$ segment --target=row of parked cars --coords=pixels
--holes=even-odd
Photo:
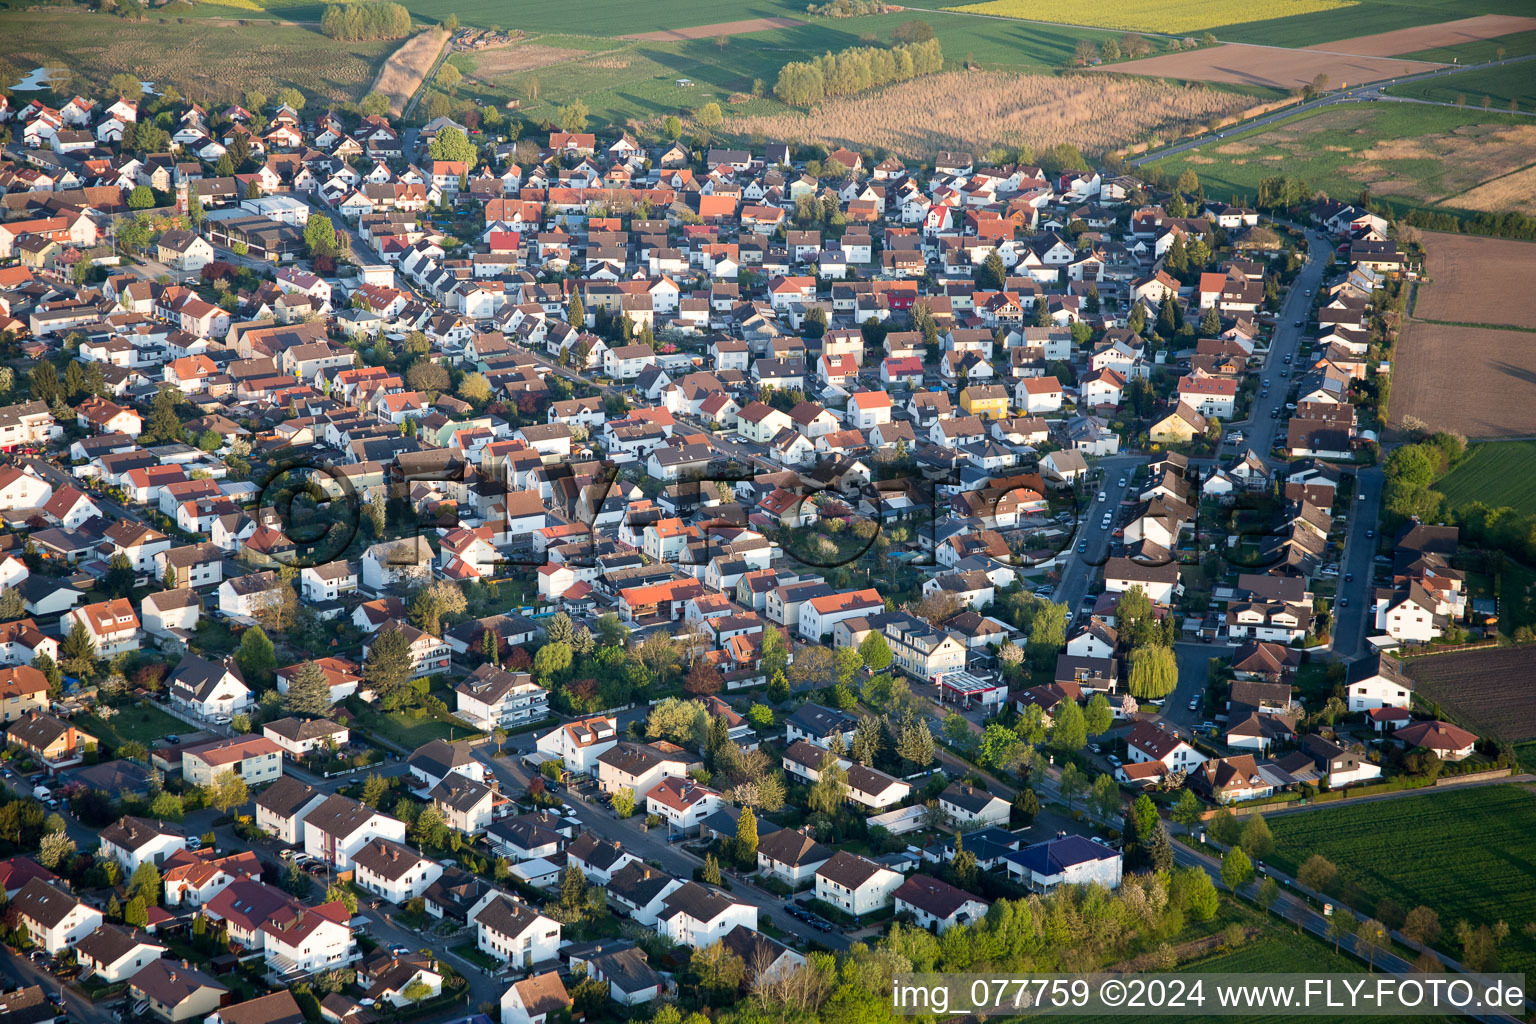
[[[836,929],[831,922],[798,904],[792,903],[785,908],[790,915],[810,925],[817,930],[823,932],[830,932]]]

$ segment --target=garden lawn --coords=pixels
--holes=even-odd
[[[1522,515],[1536,514],[1536,441],[1481,442],[1470,446],[1464,459],[1449,473],[1434,483],[1433,488],[1444,494],[1448,507],[1455,508],[1478,500],[1491,508],[1510,506]]]
[[[1536,918],[1536,793],[1517,785],[1447,790],[1274,816],[1269,822],[1277,844],[1267,861],[1291,876],[1311,854],[1320,854],[1338,866],[1341,898],[1362,912],[1373,913],[1378,901],[1390,897],[1406,910],[1423,903],[1439,913],[1444,931],[1439,948],[1458,954],[1454,937],[1455,922],[1464,919],[1475,925],[1505,920],[1512,927],[1503,949],[1502,970],[1536,971],[1536,938],[1523,932],[1524,924]]]
[[[504,966],[494,958],[482,951],[472,942],[467,942],[450,948],[450,952],[464,959],[489,972],[497,972]]]
[[[452,716],[415,718],[407,711],[386,712],[370,709],[357,716],[356,724],[363,729],[376,734],[409,752],[431,741],[439,739],[453,741],[481,738],[482,734]]]
[[[195,732],[196,728],[181,721],[147,702],[121,707],[106,722],[94,715],[84,716],[76,720],[81,729],[115,749],[125,741],[136,741],[150,749],[158,739],[184,732]]]

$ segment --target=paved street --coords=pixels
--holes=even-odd
[[[1286,408],[1290,385],[1304,365],[1299,353],[1303,337],[1314,324],[1311,314],[1313,300],[1322,283],[1331,243],[1326,235],[1307,228],[1307,259],[1280,306],[1267,357],[1260,374],[1260,389],[1251,406],[1248,418],[1223,425],[1226,436],[1240,429],[1246,436],[1241,444],[1224,446],[1234,454],[1250,448],[1272,465],[1276,463],[1271,450],[1276,441],[1284,438],[1289,414]]]
[[[1368,537],[1367,533],[1374,531],[1379,523],[1384,476],[1381,468],[1369,467],[1355,473],[1357,492],[1350,510],[1341,510],[1350,518],[1338,580],[1338,596],[1348,602],[1343,606],[1335,604],[1333,651],[1337,656],[1348,660],[1365,653],[1364,639],[1368,616],[1372,609],[1374,558],[1380,537]]]
[[[1146,456],[1122,454],[1097,460],[1095,466],[1103,471],[1103,479],[1096,487],[1082,489],[1076,533],[1070,538],[1061,570],[1061,582],[1056,586],[1052,601],[1067,604],[1069,620],[1077,613],[1099,568],[1107,560],[1115,529],[1120,526],[1119,518],[1122,502],[1135,501],[1135,489],[1131,477],[1136,468],[1146,465]],[[1086,551],[1079,553],[1077,547],[1084,539],[1088,542]],[[1114,516],[1107,527],[1102,524],[1106,513]],[[1107,497],[1105,501],[1098,500],[1101,493]]]

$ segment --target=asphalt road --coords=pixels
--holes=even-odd
[[[1099,459],[1095,465],[1104,472],[1102,481],[1092,490],[1085,488],[1080,495],[1079,521],[1076,533],[1071,537],[1052,600],[1067,605],[1069,621],[1076,615],[1099,569],[1107,559],[1114,532],[1118,527],[1122,502],[1135,499],[1134,486],[1131,476],[1137,468],[1145,464],[1145,458],[1139,455],[1123,454]],[[1109,513],[1114,515],[1108,527],[1103,526],[1103,516]],[[1078,553],[1078,544],[1087,541],[1087,551]],[[1105,502],[1097,500],[1101,493],[1107,496]]]
[[[1323,282],[1325,267],[1332,243],[1326,235],[1307,228],[1308,253],[1306,261],[1281,304],[1265,364],[1258,372],[1261,386],[1254,398],[1247,418],[1226,424],[1224,430],[1227,435],[1239,430],[1245,435],[1242,444],[1226,446],[1231,453],[1250,448],[1272,465],[1278,461],[1272,455],[1272,445],[1283,436],[1290,415],[1286,409],[1290,387],[1303,363],[1298,356],[1303,337],[1312,324],[1312,302]]]
[[[1357,493],[1350,510],[1336,509],[1350,517],[1344,552],[1340,560],[1332,649],[1337,656],[1347,660],[1363,653],[1365,633],[1372,608],[1374,558],[1379,538],[1366,536],[1378,527],[1384,480],[1383,471],[1377,467],[1363,468],[1355,474]]]

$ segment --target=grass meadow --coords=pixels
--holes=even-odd
[[[1508,110],[1512,100],[1524,111],[1536,110],[1536,60],[1491,68],[1456,73],[1433,79],[1390,86],[1386,91],[1390,94],[1448,103],[1463,103],[1468,107],[1481,109],[1486,98],[1491,110]],[[1536,33],[1524,33],[1529,39],[1527,53],[1536,50]]]
[[[51,7],[0,11],[0,83],[9,85],[38,66],[57,65],[70,67],[77,91],[102,90],[113,73],[129,72],[146,81],[174,84],[183,94],[206,102],[237,98],[245,89],[276,90],[290,85],[321,101],[335,102],[359,99],[397,42],[338,42],[308,27],[256,21],[243,25],[206,18],[189,18],[183,24],[172,18],[130,22],[107,15],[69,11]]]
[[[1505,56],[1515,56],[1536,53],[1536,31],[1526,31],[1484,40],[1471,41],[1448,46],[1431,48],[1400,55],[1408,58],[1443,63],[1475,64],[1499,59],[1499,51],[1503,50]]]
[[[1182,5],[1161,0],[1088,0],[1074,4],[1063,0],[990,0],[949,9],[988,15],[1189,35],[1209,30],[1226,42],[1244,42],[1286,47],[1299,47],[1487,14],[1529,15],[1530,7],[1526,0],[1281,0],[1261,6],[1266,17],[1253,21],[1254,5],[1232,0],[1193,0]]]
[[[1158,167],[1174,175],[1186,169],[1195,171],[1210,196],[1245,196],[1251,201],[1262,179],[1281,175],[1300,178],[1331,195],[1354,198],[1367,185],[1377,198],[1426,208],[1530,164],[1536,137],[1536,120],[1494,111],[1382,103],[1335,105],[1242,133],[1228,133],[1226,140],[1156,162]]]
[[[1529,441],[1471,444],[1464,460],[1434,484],[1434,488],[1444,494],[1448,506],[1455,507],[1479,500],[1491,508],[1510,506],[1525,515],[1536,514],[1536,442]]]
[[[986,0],[953,9],[975,14],[1089,25],[1106,28],[1167,34],[1189,34],[1241,21],[1253,7],[1242,0],[1191,0],[1181,3],[1171,3],[1167,0]],[[1337,10],[1351,5],[1351,0],[1271,0],[1267,7],[1287,17]]]
[[[1503,948],[1503,970],[1536,971],[1536,938],[1523,932],[1525,924],[1536,919],[1536,794],[1524,786],[1504,785],[1450,790],[1271,816],[1269,823],[1277,844],[1267,861],[1293,877],[1299,865],[1315,852],[1332,861],[1339,869],[1337,895],[1358,910],[1372,913],[1380,900],[1391,898],[1406,910],[1422,904],[1438,911],[1444,931],[1440,948],[1455,954],[1454,925],[1461,918],[1475,925],[1505,920],[1512,931]]]

